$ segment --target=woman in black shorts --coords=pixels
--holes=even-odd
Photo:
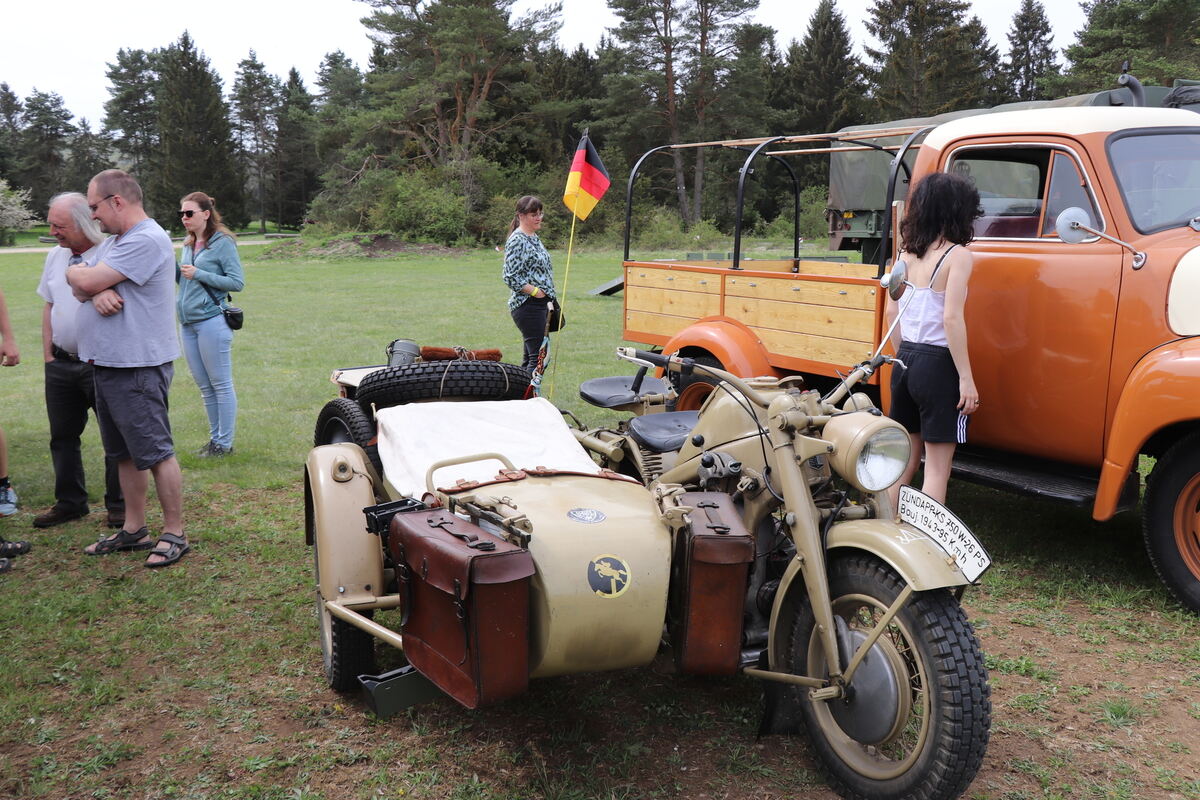
[[[974,256],[965,246],[973,239],[973,222],[981,214],[979,192],[966,177],[948,173],[935,173],[922,180],[912,191],[901,228],[904,249],[901,255],[907,265],[910,286],[900,302],[888,301],[889,324],[899,307],[905,309],[896,332],[891,341],[906,369],[893,368],[890,416],[905,426],[911,436],[913,446],[909,464],[893,492],[898,493],[900,484],[910,483],[925,456],[922,492],[944,504],[955,447],[966,441],[967,421],[980,405],[969,358],[964,309]]]

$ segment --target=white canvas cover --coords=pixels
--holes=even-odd
[[[425,477],[429,466],[446,459],[487,452],[497,452],[508,457],[515,468],[545,467],[558,470],[596,474],[601,470],[575,438],[555,406],[542,397],[527,400],[413,403],[390,407],[377,412],[378,448],[386,479],[403,495],[419,497],[426,490]],[[491,459],[438,469],[434,477],[435,487],[451,486],[459,479],[488,481],[504,468],[501,462]]]

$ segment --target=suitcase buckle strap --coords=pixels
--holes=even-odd
[[[429,521],[430,526],[436,528],[441,528],[444,532],[453,537],[460,539],[472,549],[487,552],[493,551],[497,548],[495,542],[479,540],[479,537],[472,533],[458,532],[452,530],[450,526],[454,523],[454,520],[448,519],[443,519],[437,522]]]
[[[462,585],[460,580],[456,578],[454,581],[454,604],[457,618],[460,622],[465,621],[466,615],[466,610],[462,594]]]

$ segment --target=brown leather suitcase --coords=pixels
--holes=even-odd
[[[529,672],[529,585],[535,568],[530,552],[490,533],[442,508],[396,514],[390,525],[387,543],[397,565],[404,608],[401,630],[405,655],[411,664],[428,679],[467,708],[475,708],[519,694],[527,688]]]
[[[679,495],[678,504],[694,508],[689,515],[691,524],[680,530],[676,537],[672,581],[673,598],[670,631],[677,667],[681,672],[708,675],[731,675],[739,669],[745,598],[750,567],[755,555],[754,539],[746,530],[729,495],[718,492],[692,492]]]

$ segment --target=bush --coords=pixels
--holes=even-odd
[[[0,245],[11,245],[14,241],[14,232],[27,230],[37,221],[35,216],[28,206],[30,194],[29,189],[17,189],[11,188],[7,181],[0,177]]]
[[[802,188],[800,195],[801,210],[799,223],[800,235],[809,240],[819,239],[827,235],[828,225],[825,215],[828,195],[827,187],[819,185]],[[775,241],[791,241],[794,232],[793,221],[794,200],[789,197],[781,206],[780,214],[768,224],[759,226],[755,232],[757,236]]]
[[[376,205],[371,208],[368,219],[371,227],[390,231],[409,241],[433,242],[449,246],[458,244],[467,233],[467,210],[463,197],[444,184],[436,181],[430,172],[406,172],[395,175]]]

